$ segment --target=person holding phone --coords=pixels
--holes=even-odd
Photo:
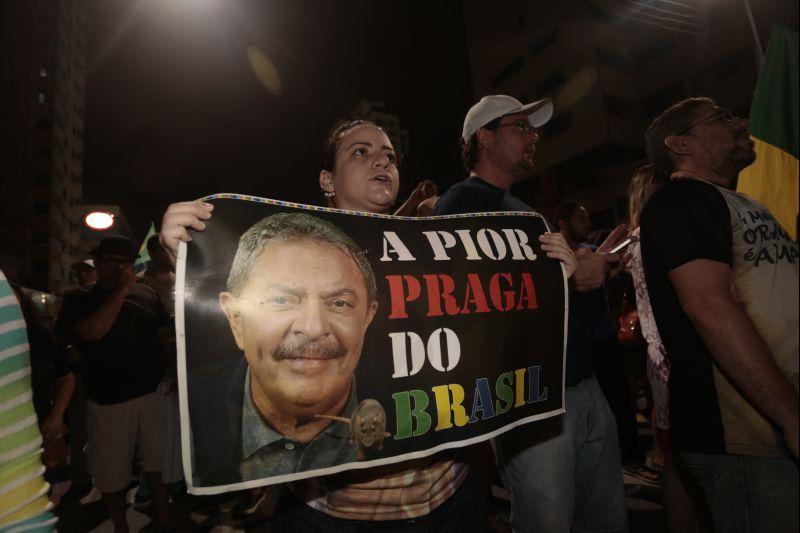
[[[570,312],[569,337],[567,349],[568,372],[572,369],[577,375],[596,378],[603,392],[604,402],[613,414],[612,418],[615,423],[616,445],[619,450],[621,463],[628,474],[647,483],[658,483],[658,474],[644,467],[644,455],[639,444],[634,407],[628,381],[624,355],[611,320],[608,291],[622,269],[621,257],[611,250],[620,249],[620,245],[610,246],[625,236],[626,225],[618,225],[597,248],[586,243],[592,230],[592,225],[588,212],[583,205],[572,201],[560,203],[553,211],[553,221],[578,257],[601,254],[608,258],[604,283],[595,289],[586,291],[570,290]]]

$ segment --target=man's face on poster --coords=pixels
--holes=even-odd
[[[266,246],[250,269],[247,279],[238,296],[226,292],[220,295],[220,302],[228,318],[238,347],[243,350],[252,373],[254,398],[259,409],[284,413],[325,413],[339,403],[344,403],[349,395],[353,375],[359,361],[365,332],[375,314],[377,303],[370,300],[364,275],[353,258],[338,247],[312,238],[273,241]],[[259,404],[256,387],[267,404]]]

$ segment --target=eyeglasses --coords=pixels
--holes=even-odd
[[[524,135],[528,135],[533,134],[538,132],[537,128],[533,127],[527,120],[520,120],[504,124],[499,124],[496,128],[507,127],[513,127],[517,129],[520,134]]]
[[[723,123],[728,124],[733,122],[737,117],[730,110],[723,108],[718,108],[715,112],[701,120],[698,121],[686,128],[674,134],[675,135],[683,135],[700,125],[707,123]]]

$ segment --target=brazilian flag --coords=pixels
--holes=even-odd
[[[798,154],[800,113],[798,71],[798,32],[780,27],[775,27],[767,50],[763,67],[759,76],[749,119],[749,132],[754,143],[757,158],[755,163],[740,173],[737,190],[763,203],[787,231],[796,239],[798,206]]]
[[[134,264],[134,271],[138,274],[144,272],[146,269],[150,260],[149,252],[147,248],[147,242],[151,236],[156,235],[155,226],[153,222],[151,222],[149,229],[140,247],[139,255]]]

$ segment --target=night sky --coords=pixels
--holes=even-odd
[[[447,185],[462,176],[457,145],[464,114],[473,101],[460,3],[395,1],[307,1],[137,0],[106,0],[89,3],[84,202],[120,204],[138,238],[142,238],[151,220],[157,224],[168,203],[220,192],[234,192],[318,204],[319,148],[328,129],[338,119],[347,116],[360,98],[383,102],[409,132],[410,152],[400,171],[406,187],[426,177]],[[261,84],[247,62],[246,49],[256,45],[274,64],[282,79],[282,91],[275,95]]]

